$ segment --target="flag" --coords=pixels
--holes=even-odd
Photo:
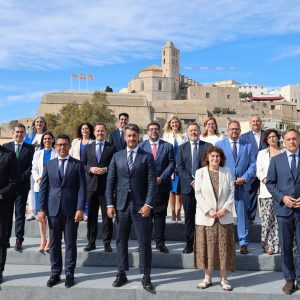
[[[90,74],[86,74],[88,75],[86,77],[91,80],[94,80],[94,76]]]
[[[71,78],[76,78],[74,79],[78,78],[78,75],[77,74],[73,74],[72,73]]]
[[[86,76],[82,75],[84,74],[79,74],[79,78],[82,79],[86,79]]]

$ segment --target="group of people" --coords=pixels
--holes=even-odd
[[[0,282],[2,282],[7,250],[11,234],[13,210],[15,213],[15,250],[22,251],[26,204],[28,200],[30,220],[36,215],[40,225],[41,243],[38,251],[50,251],[51,275],[46,286],[51,287],[59,283],[63,267],[61,245],[62,235],[65,242],[65,287],[73,287],[77,253],[76,246],[78,223],[87,218],[87,244],[83,251],[93,251],[96,247],[99,208],[101,209],[104,251],[112,252],[113,218],[116,223],[117,276],[112,286],[119,287],[127,282],[126,272],[129,268],[128,255],[128,241],[132,224],[138,238],[139,270],[143,275],[142,286],[149,292],[155,291],[150,277],[152,255],[151,242],[153,230],[157,250],[163,253],[170,252],[165,243],[165,228],[168,204],[171,210],[172,224],[182,222],[181,205],[184,209],[185,241],[184,254],[194,253],[195,268],[204,270],[204,279],[196,286],[202,290],[212,285],[212,270],[220,269],[220,284],[224,290],[229,291],[233,289],[227,277],[227,271],[234,271],[236,267],[235,251],[234,220],[236,216],[238,238],[241,254],[248,254],[248,227],[254,222],[258,205],[262,227],[261,238],[263,251],[270,255],[281,252],[283,270],[286,281],[283,291],[288,294],[300,287],[300,268],[293,264],[293,250],[294,236],[298,245],[300,238],[299,218],[300,198],[299,133],[293,129],[288,130],[282,135],[286,151],[282,150],[279,132],[274,129],[262,130],[262,122],[258,115],[251,116],[251,131],[241,135],[240,123],[235,120],[229,121],[225,137],[219,133],[216,119],[210,116],[204,123],[202,134],[198,123],[189,123],[184,134],[181,120],[176,116],[171,116],[167,121],[162,133],[159,122],[150,122],[147,126],[147,139],[140,143],[140,130],[137,125],[129,123],[129,114],[121,113],[118,119],[118,127],[111,133],[108,143],[106,125],[99,122],[93,126],[87,122],[80,125],[77,130],[77,137],[71,142],[69,135],[61,134],[56,137],[48,130],[43,117],[37,117],[33,122],[32,130],[26,134],[25,125],[16,124],[13,131],[13,142],[0,146],[0,257],[1,261]]]

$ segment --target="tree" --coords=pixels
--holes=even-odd
[[[84,122],[88,122],[92,124],[99,122],[106,124],[108,132],[115,127],[115,117],[112,110],[108,108],[108,103],[106,99],[106,94],[96,91],[93,95],[91,101],[85,101],[82,105],[78,105],[76,102],[68,103],[61,108],[57,114],[46,114],[45,116],[46,122],[47,120],[48,129],[52,131],[56,134],[60,133],[64,133],[68,134],[72,138],[74,138],[76,130],[79,125]]]
[[[213,114],[220,114],[221,112],[221,108],[219,107],[214,107],[213,110]]]
[[[106,86],[105,91],[106,92],[113,92],[113,90],[110,86]]]

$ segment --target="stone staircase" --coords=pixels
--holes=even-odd
[[[141,277],[138,273],[139,254],[136,252],[137,242],[133,231],[129,245],[130,270],[127,274],[129,283],[120,288],[113,288],[112,284],[116,274],[116,256],[115,241],[112,241],[113,253],[105,253],[101,238],[102,223],[99,222],[99,233],[96,250],[87,253],[82,250],[86,244],[86,223],[80,223],[78,234],[78,254],[76,274],[76,285],[70,289],[66,289],[63,282],[51,289],[44,287],[50,274],[50,265],[49,254],[38,253],[39,239],[38,223],[36,221],[26,222],[26,234],[22,253],[16,252],[13,247],[8,250],[7,264],[4,274],[5,280],[1,286],[0,299],[8,300],[13,299],[106,299],[144,299],[235,299],[278,299],[282,299],[286,296],[280,291],[284,281],[281,271],[279,255],[269,256],[262,252],[260,244],[260,224],[251,225],[249,230],[250,242],[248,255],[240,255],[238,250],[240,245],[236,244],[237,264],[237,271],[229,274],[230,281],[234,288],[233,292],[224,292],[219,285],[218,271],[214,271],[214,286],[205,290],[196,289],[196,285],[203,276],[203,271],[193,269],[194,259],[193,254],[181,254],[185,245],[184,238],[184,224],[171,224],[169,219],[166,228],[166,244],[171,253],[165,254],[153,249],[152,274],[152,281],[156,288],[156,294],[151,294],[142,289],[141,282]],[[300,292],[297,292],[288,299],[300,299]],[[11,246],[16,241],[11,237]]]

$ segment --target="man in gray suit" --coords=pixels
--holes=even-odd
[[[134,225],[138,240],[139,248],[139,270],[141,274],[144,274],[142,282],[143,288],[148,291],[153,292],[154,288],[150,279],[152,254],[151,244],[152,230],[152,220],[151,211],[157,191],[156,180],[156,170],[153,156],[149,153],[144,151],[138,146],[139,138],[139,127],[134,124],[128,124],[125,128],[125,140],[127,145],[126,149],[115,153],[111,161],[108,171],[106,191],[107,209],[108,216],[113,219],[116,215],[116,245],[117,251],[118,273],[116,279],[113,283],[113,287],[120,287],[128,281],[125,272],[129,269],[128,256],[128,241],[132,224]]]

